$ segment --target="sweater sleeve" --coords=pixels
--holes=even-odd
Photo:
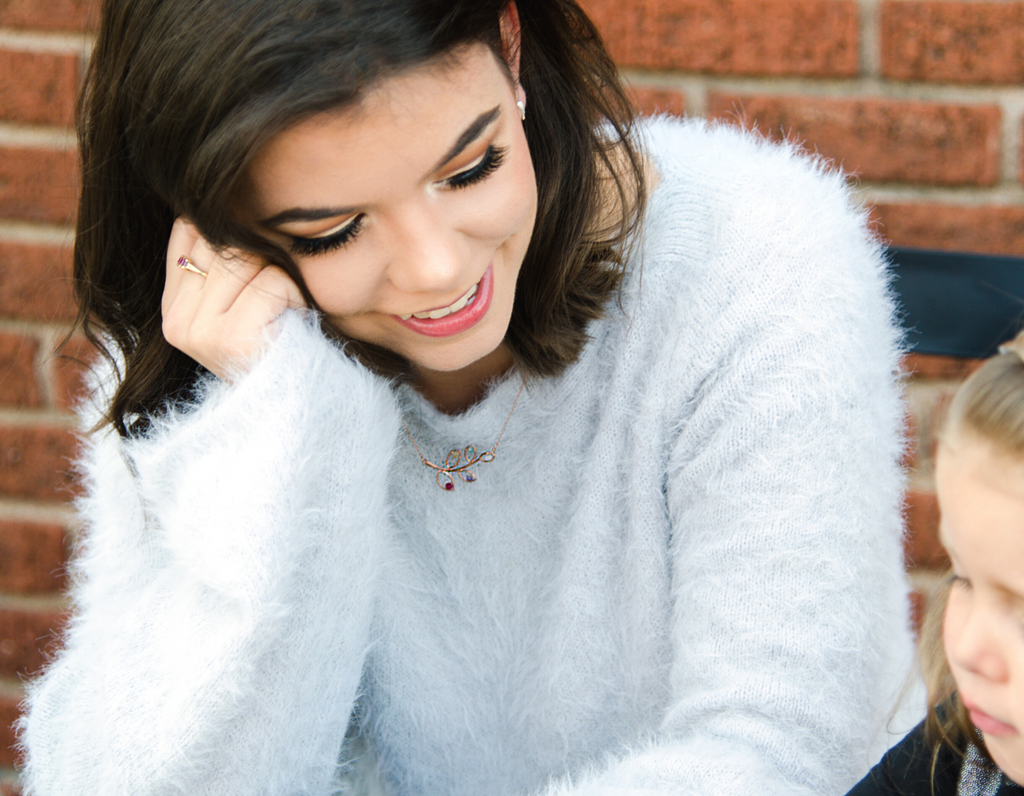
[[[667,332],[650,390],[666,390],[667,424],[675,428],[664,487],[671,530],[673,609],[669,707],[648,745],[610,762],[607,767],[552,789],[551,795],[717,794],[725,796],[845,793],[886,746],[886,722],[912,666],[901,545],[902,411],[896,374],[899,341],[880,248],[867,234],[862,214],[850,207],[842,176],[825,172],[788,150],[763,148],[751,159],[757,166],[720,176],[711,196],[711,220],[689,240],[674,239],[673,248],[650,243],[651,256],[698,262],[682,279],[645,272],[644,291],[678,296],[663,327]],[[706,177],[706,166],[699,165],[679,183],[690,185]],[[734,148],[751,147],[733,136],[725,142]],[[742,156],[724,151],[721,159],[735,162]],[[681,201],[679,214],[699,212]]]
[[[160,420],[144,439],[125,441],[112,432],[94,434],[81,461],[87,494],[78,505],[84,526],[72,593],[74,611],[62,651],[30,688],[19,737],[26,755],[26,793],[40,796],[141,794],[323,794],[335,792],[343,742],[361,675],[374,603],[375,543],[386,517],[385,480],[399,421],[388,387],[322,337],[313,318],[290,313],[282,318],[280,332],[251,372],[232,385],[210,381],[199,401]]]

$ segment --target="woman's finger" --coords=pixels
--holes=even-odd
[[[303,307],[304,303],[300,292],[292,279],[280,268],[264,265],[248,255],[232,250],[217,252],[187,220],[179,219],[173,227],[168,246],[166,283],[162,303],[164,336],[170,343],[222,378],[245,370],[260,353],[274,322],[288,307]]]

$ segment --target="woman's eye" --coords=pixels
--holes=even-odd
[[[444,185],[453,188],[462,188],[478,183],[490,176],[502,165],[507,151],[506,148],[490,145],[481,159],[473,166],[442,181]]]
[[[361,213],[342,228],[327,235],[313,238],[293,236],[290,250],[293,255],[310,257],[332,252],[344,246],[353,240],[361,230],[363,219]],[[503,163],[506,153],[506,148],[491,145],[477,163],[467,170],[457,173],[441,182],[449,188],[463,188],[481,182],[495,172]]]
[[[292,242],[290,246],[291,253],[296,256],[315,256],[334,251],[346,245],[358,235],[362,226],[363,216],[361,213],[339,229],[327,235],[310,238],[292,236]]]

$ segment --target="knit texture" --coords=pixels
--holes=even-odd
[[[881,253],[839,175],[795,151],[725,127],[659,120],[645,127],[646,145],[660,174],[621,302],[594,324],[584,354],[561,377],[538,380],[524,390],[493,462],[475,466],[476,481],[440,490],[400,425],[403,416],[424,455],[438,462],[451,448],[491,448],[521,385],[517,374],[498,381],[480,402],[458,417],[442,415],[409,388],[391,388],[321,336],[312,319],[291,314],[252,372],[231,386],[210,382],[194,404],[178,408],[139,441],[95,434],[81,458],[88,495],[80,501],[85,541],[75,563],[74,615],[63,650],[30,690],[21,732],[28,794],[233,794],[330,794],[370,778],[395,796],[639,796],[643,794],[839,794],[861,777],[886,746],[885,722],[911,661],[900,537],[902,415],[896,373],[899,341]]]

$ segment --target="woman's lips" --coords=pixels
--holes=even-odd
[[[1012,726],[992,717],[973,704],[965,701],[964,705],[972,722],[978,730],[987,735],[992,735],[1001,737],[1019,734],[1017,729]]]
[[[450,312],[439,318],[418,318],[414,315],[407,318],[397,315],[392,316],[398,323],[420,334],[432,337],[444,337],[454,335],[472,327],[487,314],[493,295],[493,260],[477,284],[475,294],[469,295],[470,291],[450,306],[455,308],[465,297],[468,301],[460,308]]]

